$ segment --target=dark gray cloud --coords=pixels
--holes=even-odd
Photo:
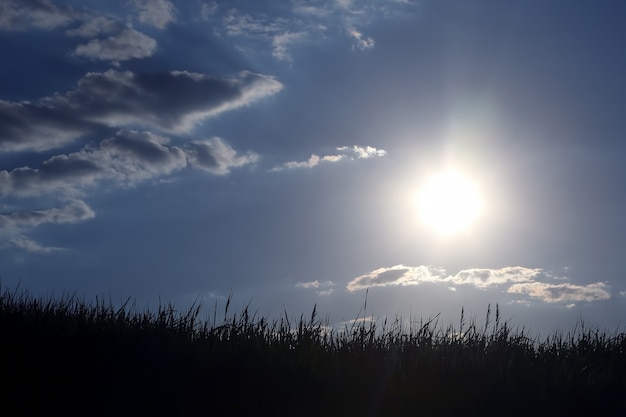
[[[103,181],[108,181],[122,187],[133,186],[143,181],[169,175],[190,165],[217,175],[223,175],[229,173],[231,169],[253,163],[257,160],[256,154],[250,152],[239,156],[236,151],[219,138],[202,141],[195,141],[182,147],[168,146],[169,139],[149,132],[139,132],[122,128],[114,137],[103,140],[97,148],[87,147],[78,152],[65,155],[58,155],[46,160],[39,168],[23,167],[8,171],[0,171],[0,195],[27,196],[47,194],[59,194],[67,196],[81,195],[85,190]]]
[[[186,156],[179,147],[165,147],[166,139],[148,132],[139,132],[128,130],[122,130],[114,137],[103,140],[98,148],[85,148],[80,151],[66,155],[58,155],[46,160],[39,168],[23,167],[8,171],[0,171],[0,194],[24,196],[59,193],[73,195],[88,187],[105,180],[114,181],[122,186],[129,186],[141,181],[170,173],[187,165]]]
[[[71,8],[63,5],[57,5],[48,0],[0,0],[0,30],[24,30],[29,28],[52,29],[69,25],[80,17],[80,14]]]
[[[86,134],[94,127],[93,123],[83,120],[77,119],[73,113],[67,109],[59,109],[44,102],[36,104],[28,102],[8,102],[0,100],[0,151],[26,151],[30,150],[39,151],[60,147]]]
[[[79,81],[77,88],[65,94],[59,94],[41,99],[38,103],[0,101],[0,151],[47,150],[63,145],[84,135],[97,125],[104,125],[112,127],[123,127],[129,124],[154,127],[169,132],[183,133],[192,130],[194,126],[209,117],[250,103],[265,96],[276,93],[282,88],[282,84],[269,76],[247,72],[243,72],[232,78],[217,78],[202,74],[179,71],[156,73],[138,73],[110,70],[103,73],[89,73]]]
[[[122,126],[130,124],[148,125],[165,131],[179,133],[188,132],[198,123],[206,118],[250,103],[262,97],[276,93],[282,88],[282,84],[272,77],[243,71],[233,78],[220,78],[184,71],[176,71],[156,73],[137,73],[110,70],[104,73],[90,73],[81,80],[77,89],[70,92],[66,96],[52,99],[54,105],[76,108],[82,118],[112,126]]]
[[[257,161],[258,157],[255,153],[249,152],[243,155],[237,155],[236,151],[226,144],[220,138],[216,137],[215,138],[203,141],[195,141],[185,147],[189,157],[189,161],[192,166],[219,175],[223,175],[229,173],[230,169],[253,163]]]
[[[79,26],[66,31],[67,37],[75,37],[92,38],[85,43],[79,44],[74,50],[74,55],[94,60],[103,60],[118,63],[125,60],[145,58],[152,55],[158,46],[155,40],[115,18],[98,15],[92,12],[79,11],[69,6],[57,5],[48,0],[1,0],[0,5],[0,30],[25,30],[31,28],[50,30],[78,23]],[[164,0],[135,0],[136,5],[139,9],[139,20],[157,26],[163,25],[170,21],[165,13],[168,2]]]

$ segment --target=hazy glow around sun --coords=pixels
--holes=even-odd
[[[468,176],[452,168],[448,168],[433,174],[426,178],[419,188],[416,201],[418,213],[422,225],[440,237],[451,237],[465,232],[474,226],[482,213],[483,205],[483,196],[477,184]]]

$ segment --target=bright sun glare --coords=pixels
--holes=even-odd
[[[481,214],[483,206],[483,198],[479,189],[475,182],[469,177],[460,172],[453,169],[447,169],[432,175],[426,179],[418,190],[417,201],[418,214],[423,225],[440,237],[452,237],[467,231],[476,223]]]

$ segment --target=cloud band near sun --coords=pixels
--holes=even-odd
[[[375,287],[400,286],[413,286],[428,283],[443,285],[452,288],[457,285],[467,285],[481,289],[485,289],[494,287],[505,288],[507,293],[525,296],[548,303],[560,303],[589,302],[609,299],[611,297],[608,285],[602,282],[597,282],[585,285],[579,285],[563,282],[557,284],[548,281],[555,279],[551,275],[538,268],[528,268],[519,266],[494,269],[474,268],[460,271],[454,275],[450,275],[442,268],[424,265],[418,266],[394,265],[396,266],[380,268],[355,278],[348,283],[346,287],[349,292]]]
[[[281,171],[286,169],[309,168],[315,167],[321,163],[333,163],[341,161],[345,159],[368,159],[374,157],[386,156],[386,151],[384,150],[369,146],[355,146],[344,146],[336,148],[338,152],[334,154],[322,155],[312,154],[307,161],[290,161],[278,166],[273,167],[271,171]]]

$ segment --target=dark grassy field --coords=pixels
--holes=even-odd
[[[37,299],[24,292],[3,291],[0,295],[1,376],[4,388],[0,392],[3,415],[124,416],[444,416],[471,415],[526,416],[626,415],[626,334],[607,335],[582,323],[568,334],[554,334],[542,340],[529,338],[523,330],[512,330],[497,308],[488,311],[484,325],[463,319],[455,326],[440,327],[435,320],[403,325],[400,319],[390,323],[374,323],[363,320],[342,329],[332,329],[315,314],[292,321],[288,316],[274,321],[251,316],[247,309],[239,313],[220,312],[206,320],[198,320],[199,306],[179,314],[169,304],[154,311],[138,311],[129,303],[118,309],[98,299],[91,304],[73,297]]]

